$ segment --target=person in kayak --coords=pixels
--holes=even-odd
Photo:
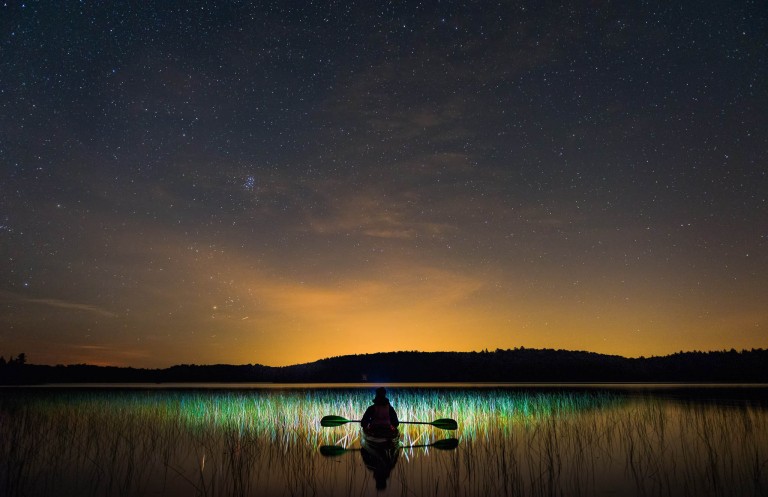
[[[368,407],[363,416],[361,422],[363,429],[371,431],[385,431],[392,432],[399,426],[399,422],[397,414],[386,396],[386,389],[381,387],[376,390],[375,398],[372,405]]]

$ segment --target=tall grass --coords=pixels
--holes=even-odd
[[[0,495],[348,495],[375,494],[371,476],[355,450],[359,448],[359,427],[352,423],[336,428],[322,428],[318,422],[323,415],[334,414],[357,420],[374,394],[368,389],[307,389],[273,390],[178,390],[4,391],[0,401]],[[460,439],[459,448],[451,452],[425,448],[404,449],[390,477],[389,495],[587,495],[619,493],[629,495],[765,495],[768,491],[768,411],[748,404],[729,407],[707,404],[680,404],[652,398],[636,399],[608,393],[564,391],[537,392],[532,390],[423,388],[391,390],[390,395],[401,420],[426,421],[448,417],[458,420],[459,431],[446,432],[422,425],[401,425],[404,446],[423,445],[451,435]],[[339,457],[325,458],[318,453],[319,445],[338,444],[351,450]]]

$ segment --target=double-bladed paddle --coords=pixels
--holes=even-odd
[[[407,449],[425,447],[431,447],[442,450],[451,450],[456,448],[459,444],[459,440],[455,438],[439,440],[431,443],[397,447],[403,449]],[[321,454],[325,456],[337,456],[349,451],[362,450],[358,448],[347,448],[335,445],[324,445],[319,448]]]
[[[455,420],[448,418],[442,418],[431,422],[413,421],[400,421],[401,424],[420,424],[431,425],[444,430],[455,430],[459,427]],[[340,416],[330,415],[322,417],[321,421],[321,426],[326,427],[335,427],[351,422],[359,424],[360,420],[350,420]]]

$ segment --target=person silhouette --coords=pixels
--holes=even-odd
[[[364,430],[369,433],[391,433],[399,426],[399,422],[397,414],[386,395],[386,390],[383,386],[376,390],[372,405],[367,408],[361,420],[361,425]]]
[[[376,390],[372,405],[367,408],[361,420],[364,436],[364,442],[362,448],[361,455],[366,466],[372,471],[376,484],[377,491],[385,489],[391,472],[397,463],[399,452],[399,422],[397,414],[386,396],[386,389],[381,387]]]

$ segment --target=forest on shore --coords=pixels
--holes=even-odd
[[[548,349],[521,348],[474,352],[391,352],[333,357],[309,363],[280,367],[258,365],[204,365],[184,364],[162,369],[149,369],[126,367],[108,367],[83,364],[57,366],[29,364],[25,353],[10,359],[0,358],[0,385],[83,383],[338,383],[455,382],[647,382],[768,383],[768,350],[761,349],[702,352],[698,351],[681,352],[665,356],[632,358],[588,352]]]

